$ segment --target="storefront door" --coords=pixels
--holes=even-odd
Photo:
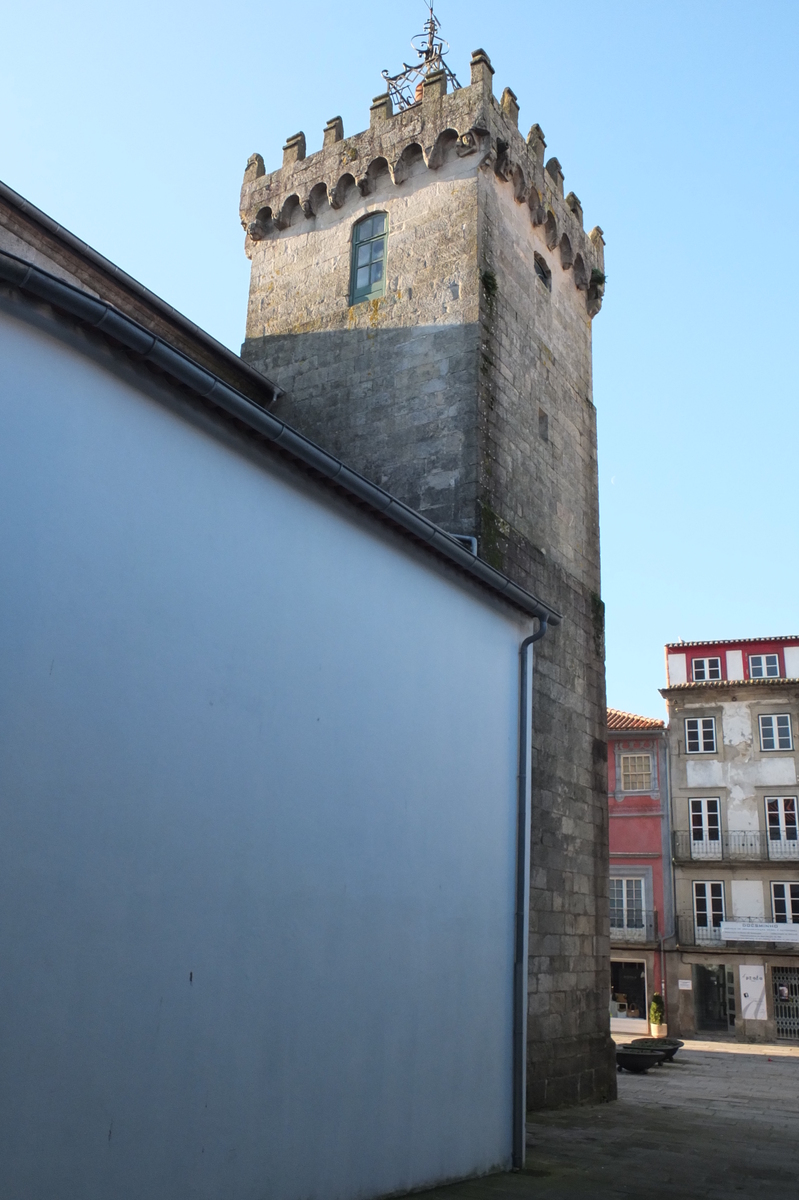
[[[799,1040],[799,967],[772,967],[772,979],[774,991],[774,1007],[778,1039]]]
[[[647,1006],[646,967],[643,961],[611,961],[611,1031],[629,1036],[647,1034],[649,1030]]]
[[[715,966],[693,965],[697,1029],[711,1031],[727,1030],[729,1026],[727,999],[727,973],[724,965]]]

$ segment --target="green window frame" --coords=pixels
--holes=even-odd
[[[387,249],[388,223],[386,212],[370,213],[353,227],[350,290],[350,304],[353,305],[385,294],[385,284]]]

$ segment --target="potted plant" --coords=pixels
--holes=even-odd
[[[649,1011],[649,1020],[651,1035],[656,1038],[666,1038],[668,1031],[667,1026],[664,1022],[665,1014],[664,1002],[661,994],[656,992],[653,995]]]

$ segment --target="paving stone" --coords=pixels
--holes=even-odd
[[[799,1045],[746,1047],[710,1042],[689,1042],[673,1062],[638,1076],[620,1073],[618,1101],[550,1113],[536,1113],[528,1123],[528,1152],[525,1170],[449,1186],[424,1193],[425,1200],[565,1200],[570,1197],[641,1197],[647,1200],[729,1200],[730,1195],[750,1200],[791,1200],[799,1194]]]

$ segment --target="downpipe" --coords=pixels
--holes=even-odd
[[[519,760],[517,814],[517,842],[513,1001],[513,1126],[512,1161],[514,1170],[522,1170],[526,1155],[526,1086],[527,1068],[526,1057],[527,1035],[530,859],[532,758],[533,644],[543,638],[547,631],[547,618],[542,617],[536,632],[522,642],[520,649]]]

